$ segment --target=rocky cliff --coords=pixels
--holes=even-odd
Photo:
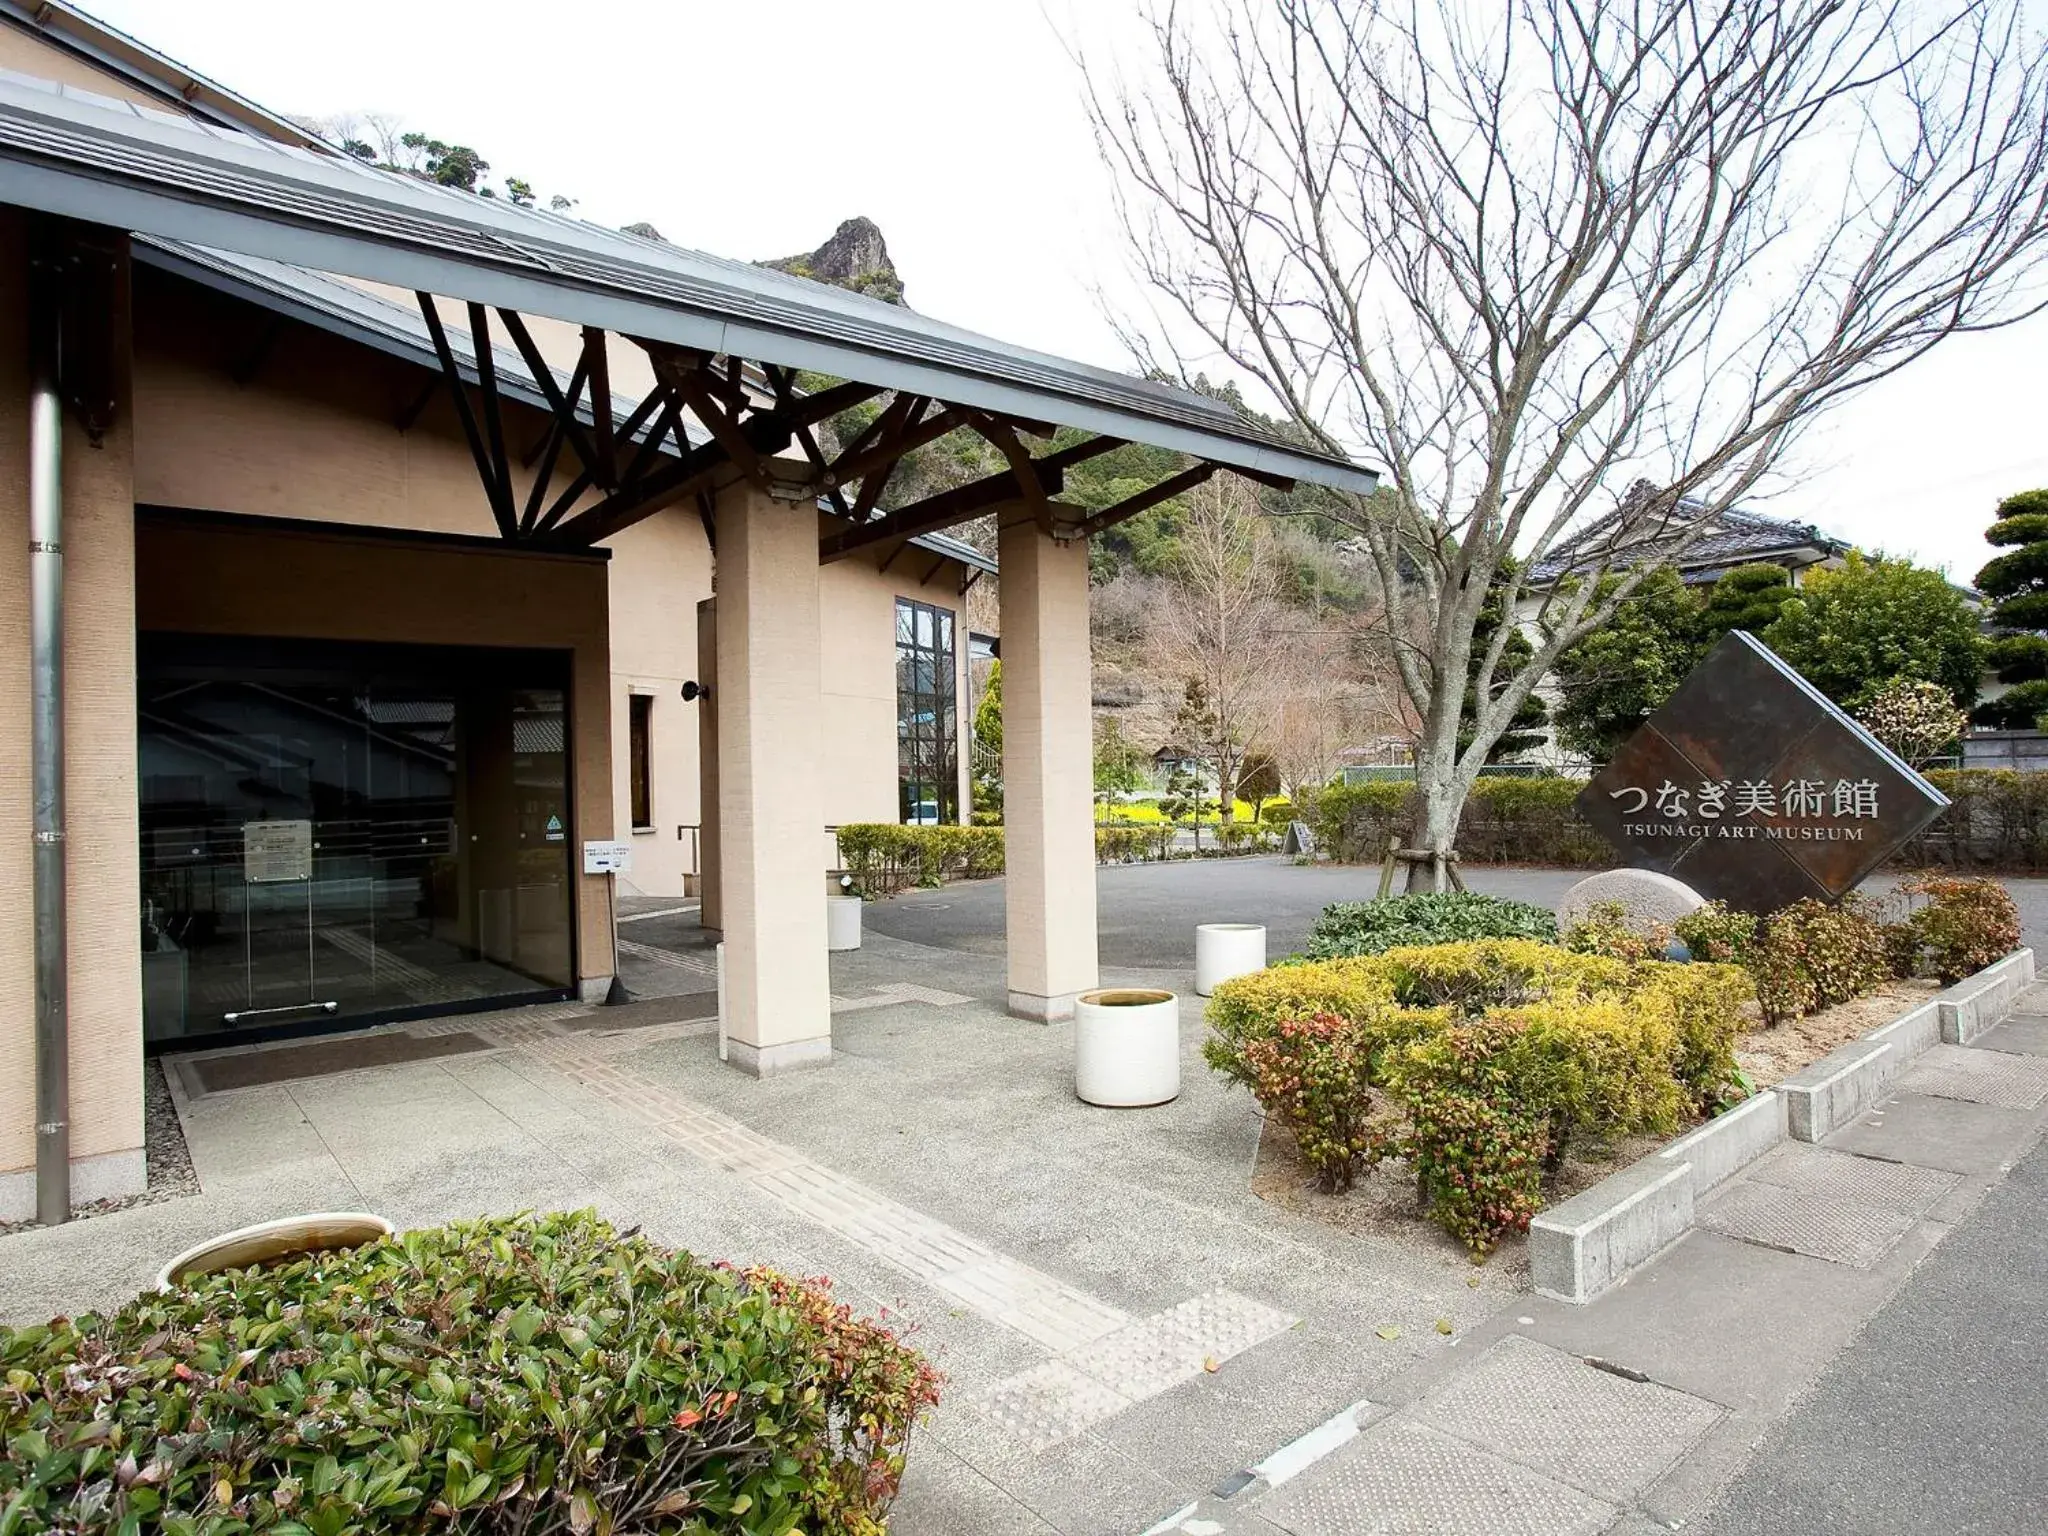
[[[812,252],[763,262],[758,265],[816,281],[826,282],[897,305],[905,304],[903,283],[891,260],[882,233],[874,222],[862,216],[845,220],[828,240]]]

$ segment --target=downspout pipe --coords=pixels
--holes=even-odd
[[[28,469],[31,659],[31,753],[32,759],[37,1215],[44,1225],[60,1225],[70,1218],[69,1093],[63,703],[62,416],[60,369],[62,281],[47,247],[31,256],[29,295],[30,375]]]

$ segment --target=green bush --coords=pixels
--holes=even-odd
[[[950,878],[982,878],[1002,874],[1005,868],[1003,830],[1000,826],[854,824],[839,826],[836,836],[841,867],[852,875],[859,893],[871,897],[886,896],[910,886],[935,887]]]
[[[1928,875],[1903,882],[1900,889],[1905,896],[1921,898],[1901,927],[1916,971],[1923,967],[1945,984],[1952,984],[1992,964],[2020,946],[2021,926],[2018,911],[2008,892],[1997,881]]]
[[[1386,1090],[1406,1114],[1405,1128],[1368,1137],[1365,1156],[1407,1158],[1440,1221],[1481,1252],[1540,1206],[1540,1176],[1577,1142],[1636,1132],[1669,1133],[1687,1113],[1716,1111],[1740,1090],[1733,1048],[1751,988],[1747,975],[1730,965],[1615,959],[1519,938],[1405,948],[1284,966],[1225,982],[1211,1000],[1205,1058],[1214,1069],[1249,1087],[1290,1125],[1308,1120],[1319,1147],[1312,1165],[1338,1188],[1350,1175],[1374,1088]],[[1299,1068],[1304,1052],[1334,1051],[1342,1039],[1342,1058],[1317,1061],[1313,1082]]]
[[[1542,1203],[1542,1184],[1549,1148],[1541,1115],[1521,1107],[1507,1062],[1517,1031],[1512,1025],[1479,1020],[1452,1028],[1433,1040],[1428,1057],[1410,1062],[1405,1079],[1407,1117],[1403,1126],[1375,1137],[1373,1159],[1399,1157],[1415,1172],[1418,1193],[1440,1225],[1482,1257],[1508,1232],[1525,1230]]]
[[[1242,1059],[1247,1084],[1269,1117],[1277,1117],[1293,1131],[1304,1162],[1317,1173],[1319,1185],[1325,1192],[1340,1193],[1351,1188],[1358,1164],[1368,1151],[1372,1046],[1366,1028],[1326,1012],[1303,1019],[1282,1021],[1272,1033],[1248,1043]]]
[[[882,1326],[855,1318],[813,1282],[707,1265],[581,1213],[454,1224],[342,1253],[209,1277],[173,1294],[145,1294],[116,1313],[0,1332],[0,1526],[16,1532],[340,1535],[345,1532],[813,1532],[880,1536],[914,1422],[937,1398],[937,1377]]]
[[[1767,1026],[1846,1002],[1880,986],[1893,975],[1893,956],[1882,924],[1853,903],[1834,906],[1809,897],[1770,915],[1762,924],[1748,960],[1759,1007]]]
[[[1468,893],[1444,893],[1394,897],[1374,902],[1338,903],[1325,907],[1308,933],[1305,952],[1314,960],[1374,954],[1393,948],[1491,938],[1553,939],[1558,929],[1550,911],[1527,903]]]
[[[1622,902],[1611,901],[1592,904],[1582,917],[1569,926],[1560,939],[1564,947],[1576,953],[1602,956],[1631,962],[1663,958],[1668,952],[1671,934],[1661,923],[1631,921]]]
[[[1754,914],[1734,909],[1719,901],[1711,901],[1673,923],[1674,936],[1685,945],[1694,960],[1741,965],[1746,961],[1756,936],[1758,921]]]

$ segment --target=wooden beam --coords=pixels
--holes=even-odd
[[[1084,538],[1105,530],[1127,519],[1186,492],[1205,482],[1223,466],[1204,461],[1166,478],[1149,488],[1094,514],[1081,523],[1072,536]]]
[[[556,542],[573,547],[589,547],[650,516],[684,496],[709,488],[712,477],[732,463],[722,444],[715,442],[695,447],[680,457],[663,463],[631,485],[623,487],[599,504],[576,514],[555,531]],[[774,455],[788,446],[789,427],[770,413],[751,416],[737,428],[756,454]]]
[[[892,512],[880,519],[827,535],[820,543],[820,563],[831,563],[877,543],[933,532],[972,518],[994,506],[1020,500],[1017,474],[1005,471],[935,495]],[[1051,496],[1063,488],[1063,469],[1027,459],[1041,495]]]
[[[759,456],[740,428],[739,418],[724,409],[724,402],[716,399],[700,371],[679,366],[672,361],[656,358],[656,371],[706,427],[734,465],[749,480],[765,487],[765,476]]]
[[[467,305],[480,394],[483,403],[487,445],[491,459],[493,487],[492,505],[499,524],[501,536],[508,540],[516,539],[518,532],[517,516],[514,509],[511,474],[505,443],[501,405],[496,379],[494,349],[491,339],[488,312],[481,303],[472,302]]]
[[[496,477],[463,381],[457,367],[432,294],[417,290],[416,296],[455,406],[459,421],[503,536],[510,538],[516,528],[509,506],[499,506]]]
[[[588,377],[588,355],[579,358],[577,373],[572,380],[570,397],[563,395],[550,368],[532,339],[520,315],[516,311],[500,307],[499,313],[522,358],[535,379],[570,446],[586,470],[595,473],[598,467],[597,450],[576,416],[574,397],[579,388],[578,380]]]
[[[883,412],[874,441],[875,450],[886,448],[903,432],[915,425],[928,402],[922,396],[898,394]],[[891,453],[881,461],[876,470],[863,478],[853,509],[853,520],[864,524],[873,512],[900,458],[897,454]]]
[[[964,424],[965,417],[953,408],[946,407],[912,425],[905,426],[897,435],[856,452],[845,453],[831,464],[829,484],[842,485],[865,476]]]
[[[585,325],[582,329],[583,356],[589,381],[594,434],[595,461],[590,470],[598,483],[608,490],[616,489],[616,469],[613,438],[613,425],[606,332],[600,328]]]

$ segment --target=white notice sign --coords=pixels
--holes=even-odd
[[[613,840],[592,840],[583,842],[583,872],[587,875],[597,875],[629,872],[631,867],[631,846],[629,842]]]
[[[270,883],[309,880],[312,874],[312,823],[308,820],[267,820],[248,822],[243,825],[245,880],[249,883]]]

